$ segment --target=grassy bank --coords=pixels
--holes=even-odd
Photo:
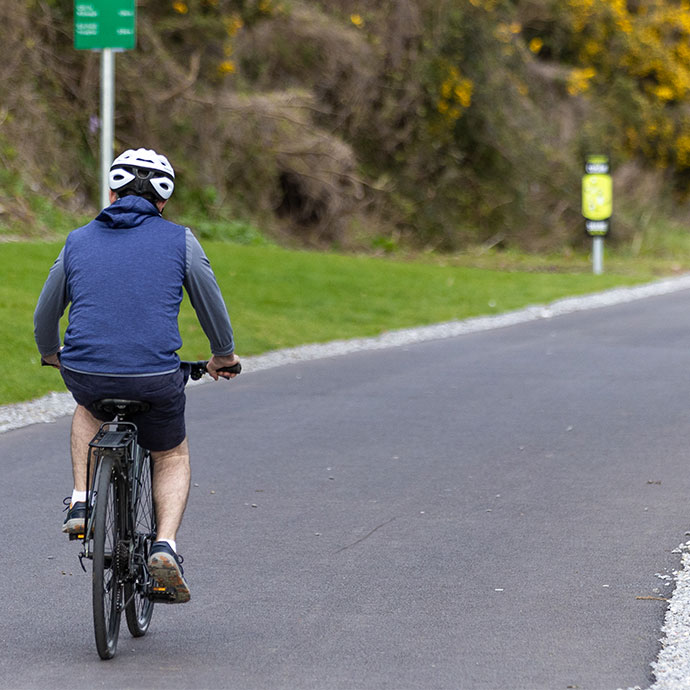
[[[569,296],[652,279],[651,266],[594,277],[583,262],[535,266],[525,272],[469,267],[447,259],[444,265],[429,257],[412,261],[324,254],[267,247],[251,247],[222,243],[204,243],[229,306],[236,334],[238,354],[246,356],[306,343],[379,334],[387,330],[501,312]],[[38,366],[39,360],[33,341],[32,315],[35,303],[50,266],[62,243],[19,242],[0,244],[0,257],[4,279],[0,285],[0,332],[4,355],[0,364],[0,404],[32,399],[53,390],[64,390],[58,372]],[[179,320],[184,343],[181,355],[189,359],[209,356],[207,342],[186,299]]]

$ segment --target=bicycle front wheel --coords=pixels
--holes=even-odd
[[[153,581],[148,571],[147,562],[156,531],[156,524],[152,493],[151,470],[151,457],[149,452],[137,447],[137,451],[133,481],[133,498],[134,532],[133,579],[128,580],[124,587],[126,605],[125,609],[127,625],[132,636],[137,637],[143,636],[147,632],[153,612],[154,603],[151,598]]]
[[[95,639],[99,656],[103,659],[111,659],[116,651],[120,625],[121,612],[120,607],[120,589],[118,567],[118,550],[120,519],[116,476],[113,470],[115,457],[106,451],[101,460],[96,485],[96,504],[94,518],[92,592]]]

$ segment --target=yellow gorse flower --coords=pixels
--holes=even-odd
[[[218,72],[223,76],[225,76],[234,73],[236,70],[236,66],[233,60],[226,59],[219,64],[218,68]]]
[[[690,166],[690,134],[686,133],[682,133],[675,139],[675,147],[678,166],[686,168]]]
[[[458,68],[453,65],[447,65],[447,75],[440,87],[440,93],[441,97],[437,102],[437,109],[440,114],[444,115],[451,124],[461,117],[463,111],[471,106],[474,84],[472,80],[463,76]]]
[[[235,36],[238,32],[244,25],[242,18],[238,15],[235,14],[225,20],[225,24],[227,32],[230,37]]]
[[[641,153],[662,167],[673,164],[681,168],[690,168],[690,120],[686,122],[685,110],[677,106],[690,103],[690,0],[649,0],[632,3],[625,0],[564,0],[573,32],[573,45],[578,63],[568,79],[567,86],[569,93],[576,95],[587,91],[594,83],[592,74],[619,75],[630,88],[637,90],[635,110],[629,114],[630,120],[624,114],[620,123],[623,143],[631,153]]]
[[[464,108],[470,108],[473,89],[473,82],[468,79],[462,79],[455,87],[453,90],[453,94],[457,102]]]
[[[530,40],[528,46],[531,52],[538,54],[541,50],[544,44],[543,39],[539,38],[540,37],[535,37]]]
[[[568,93],[573,96],[586,92],[589,88],[591,79],[596,75],[596,69],[589,67],[582,69],[573,69],[568,77],[567,86]]]

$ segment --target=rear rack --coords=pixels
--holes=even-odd
[[[136,428],[134,424],[127,422],[113,422],[103,424],[95,437],[89,444],[90,448],[111,449],[119,449],[127,447],[135,438]]]

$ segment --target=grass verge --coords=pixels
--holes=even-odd
[[[238,354],[245,356],[307,343],[376,335],[388,330],[503,312],[564,297],[643,282],[655,277],[651,267],[593,276],[588,265],[542,263],[517,272],[512,264],[504,271],[460,265],[463,261],[422,258],[414,261],[293,251],[270,246],[258,247],[206,241],[204,244],[228,304],[236,334]],[[64,390],[58,371],[40,367],[33,339],[32,312],[49,268],[63,243],[20,242],[0,244],[0,257],[4,279],[0,284],[0,333],[4,354],[0,362],[0,404],[29,400],[53,390]],[[208,357],[208,343],[186,298],[179,319],[184,345],[180,353],[183,358],[195,359]]]

